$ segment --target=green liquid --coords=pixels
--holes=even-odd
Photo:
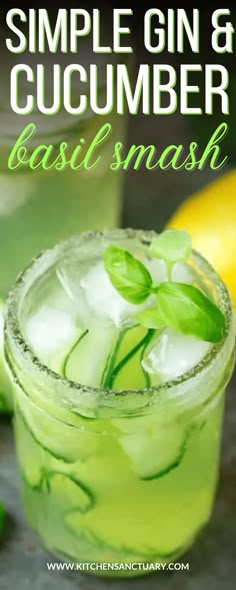
[[[94,284],[100,280],[100,289],[93,287],[88,271],[100,261],[108,242],[120,242],[142,257],[145,243],[126,232],[115,232],[108,236],[85,237],[71,242],[36,262],[33,268],[33,284],[30,278],[18,312],[22,333],[39,359],[58,375],[57,379],[41,368],[28,364],[23,353],[19,360],[11,332],[11,322],[7,328],[6,348],[8,365],[15,378],[15,439],[21,474],[23,501],[28,522],[39,535],[47,549],[65,561],[73,563],[147,564],[159,562],[171,562],[184,553],[207,522],[211,513],[217,483],[225,387],[232,372],[234,337],[232,324],[231,339],[224,343],[221,357],[215,356],[204,369],[188,378],[181,376],[178,385],[164,384],[155,390],[162,377],[145,370],[141,360],[146,359],[154,340],[160,337],[154,330],[124,323],[119,327],[93,309],[91,299],[86,316],[83,288],[87,285],[96,302],[100,301],[100,311],[108,313],[110,294],[100,275],[95,275]],[[113,576],[136,575],[149,571],[113,569],[89,571],[93,573]],[[199,273],[203,285],[214,287]],[[74,333],[67,333],[68,323]],[[104,288],[108,297],[104,305]]]
[[[221,395],[208,410],[190,421],[164,415],[161,419],[153,414],[145,417],[100,421],[78,418],[78,430],[51,419],[26,400],[28,407],[26,412],[23,404],[16,408],[15,423],[16,445],[21,467],[23,499],[29,523],[40,536],[49,550],[61,557],[73,562],[108,562],[112,563],[157,562],[172,561],[191,545],[196,535],[209,519],[216,485],[223,404]]]
[[[152,409],[152,413],[148,415],[109,419],[90,419],[74,415],[72,427],[51,417],[35,405],[19,389],[15,417],[16,445],[21,468],[23,497],[27,518],[32,527],[42,538],[46,547],[61,558],[74,562],[144,563],[173,561],[191,545],[196,535],[207,522],[211,512],[217,479],[224,397],[221,392],[207,407],[203,404],[182,414],[169,405]],[[146,344],[148,332],[140,328],[128,329],[116,350],[118,365],[122,367],[113,381],[114,386],[144,387],[146,377],[140,368],[140,356],[144,348],[136,346],[138,352],[132,355],[134,340]],[[74,377],[73,372],[79,363],[79,348],[83,342],[81,337],[76,348],[69,352],[64,367],[69,378]],[[53,413],[53,408],[48,401],[45,409]],[[122,364],[120,357],[128,361]]]

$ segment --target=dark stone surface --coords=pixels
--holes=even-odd
[[[1,542],[0,559],[0,590],[32,590],[97,590],[143,590],[152,590],[160,588],[166,590],[234,590],[236,570],[235,563],[236,531],[236,399],[235,391],[236,387],[236,374],[229,388],[227,399],[220,481],[213,515],[210,523],[202,533],[191,550],[183,558],[184,563],[189,562],[189,571],[181,571],[157,573],[148,577],[126,581],[121,580],[115,581],[99,579],[77,573],[59,573],[48,571],[46,563],[54,559],[44,551],[39,540],[29,528],[25,521],[19,496],[17,468],[10,420],[0,419],[0,496],[7,510],[6,532]]]

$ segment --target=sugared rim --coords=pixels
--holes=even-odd
[[[84,244],[89,240],[95,238],[119,239],[124,238],[138,238],[141,242],[148,243],[158,232],[128,229],[115,229],[100,231],[88,231],[60,242],[52,248],[44,251],[34,258],[22,273],[18,276],[14,285],[10,291],[7,299],[6,306],[5,335],[10,334],[31,373],[35,371],[43,376],[52,387],[60,383],[63,388],[69,387],[70,391],[87,393],[107,397],[141,394],[159,394],[163,391],[169,390],[192,379],[204,371],[221,351],[228,336],[233,318],[233,312],[230,297],[226,287],[217,273],[201,254],[193,250],[192,257],[198,270],[207,275],[208,279],[214,284],[219,298],[219,305],[225,317],[226,323],[226,332],[222,341],[212,346],[200,362],[191,369],[175,379],[170,380],[160,385],[137,389],[127,390],[105,389],[101,387],[95,387],[78,383],[63,377],[42,363],[23,336],[18,319],[18,304],[22,290],[26,285],[31,275],[43,265],[44,271],[57,261],[70,249]],[[42,272],[35,276],[41,276]]]

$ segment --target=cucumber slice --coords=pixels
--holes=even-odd
[[[123,432],[129,433],[121,435],[119,441],[123,451],[130,461],[132,469],[140,479],[147,480],[157,479],[167,474],[179,466],[184,456],[187,446],[189,431],[177,424],[160,425],[155,418],[155,416],[149,416],[145,417],[139,417],[126,420],[114,420],[113,422],[116,427]]]
[[[90,510],[94,505],[94,499],[92,494],[88,488],[79,480],[75,477],[58,472],[47,473],[47,487],[48,491],[52,497],[54,505],[61,504],[64,510],[69,508],[69,510],[75,510],[81,514],[84,514]]]
[[[121,441],[121,445],[124,451],[131,461],[132,467],[135,472],[141,479],[148,480],[156,479],[165,475],[177,467],[178,467],[182,460],[186,449],[186,441],[182,434],[178,430],[174,430],[172,434],[173,436],[169,438],[167,432],[163,428],[163,432],[160,432],[150,438],[149,436],[142,436],[136,435],[127,437]]]
[[[150,341],[153,335],[154,331],[150,330],[148,331],[144,328],[140,326],[136,326],[121,333],[119,339],[115,357],[113,356],[113,364],[107,372],[105,382],[103,379],[103,386],[109,388],[114,388],[119,390],[126,389],[135,389],[150,386],[150,381],[148,376],[144,371],[141,364],[142,356],[147,345]]]
[[[116,357],[116,366],[128,355],[130,355],[135,347],[140,343],[147,334],[147,329],[142,326],[138,325],[125,330],[124,330],[122,339]]]
[[[92,512],[84,516],[76,510],[67,513],[65,519],[66,526],[78,541],[83,545],[87,545],[87,550],[91,556],[95,553],[98,562],[99,560],[111,562],[116,561],[126,562],[143,561],[147,562],[156,561],[169,561],[176,558],[181,552],[182,547],[171,547],[171,541],[169,550],[161,550],[157,545],[157,535],[152,523],[145,530],[139,523],[138,514],[131,535],[126,525],[127,523],[121,518],[118,523],[114,521],[114,514],[107,514],[105,509],[103,516],[97,522],[96,517]],[[111,522],[115,523],[111,527]]]
[[[73,354],[76,349],[81,342],[88,334],[89,330],[87,328],[86,330],[82,330],[79,334],[76,341],[73,345],[72,347],[66,355],[63,361],[62,366],[61,372],[64,377],[67,377],[67,373],[69,361],[70,363],[72,358],[73,361]]]
[[[44,475],[45,453],[41,446],[37,444],[30,431],[23,420],[19,410],[15,415],[13,422],[14,422],[14,427],[16,447],[19,462],[22,474],[27,483],[34,489],[39,489],[43,481]]]
[[[16,441],[16,447],[20,465],[23,476],[28,485],[34,489],[41,489],[42,485],[48,492],[54,496],[55,504],[59,502],[65,507],[69,506],[83,513],[90,509],[94,504],[94,500],[89,490],[82,482],[72,475],[63,472],[63,465],[55,457],[44,450],[35,440],[33,436],[23,420],[19,410],[14,419],[14,426]]]
[[[86,461],[88,457],[96,452],[99,446],[101,437],[97,434],[78,427],[69,425],[52,417],[31,402],[30,398],[23,398],[21,392],[21,403],[17,410],[21,415],[22,420],[30,433],[32,438],[43,450],[47,452],[56,459],[61,460],[67,463],[82,462]],[[20,401],[20,397],[18,396],[18,402]]]
[[[67,378],[82,384],[93,386],[99,386],[111,350],[112,350],[117,338],[118,332],[119,331],[112,326],[104,329],[98,329],[89,331],[85,331],[83,337],[79,339],[77,345],[73,347],[64,364],[64,373]]]

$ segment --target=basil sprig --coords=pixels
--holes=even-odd
[[[184,334],[193,336],[207,342],[216,343],[221,341],[225,333],[225,317],[217,305],[196,287],[188,284],[168,281],[155,285],[147,268],[129,252],[114,245],[109,245],[104,256],[104,265],[112,284],[124,299],[133,304],[140,304],[147,300],[151,293],[155,295],[153,307],[138,312],[136,318],[139,323],[149,329],[163,329],[168,326]],[[165,261],[170,275],[172,267],[176,262],[187,260],[191,251],[191,241],[188,233],[175,230],[168,230],[153,240],[150,246],[150,254]]]
[[[192,247],[191,242],[191,238],[189,234],[185,231],[179,230],[166,230],[152,240],[150,247],[150,252],[151,256],[163,259],[164,260],[173,263],[187,260],[190,256]]]
[[[143,264],[135,258],[127,251],[114,245],[110,245],[106,250],[104,258],[104,264],[107,272],[113,285],[119,292],[124,299],[133,304],[139,304],[145,301],[151,292],[152,286],[152,278],[149,272]]]

